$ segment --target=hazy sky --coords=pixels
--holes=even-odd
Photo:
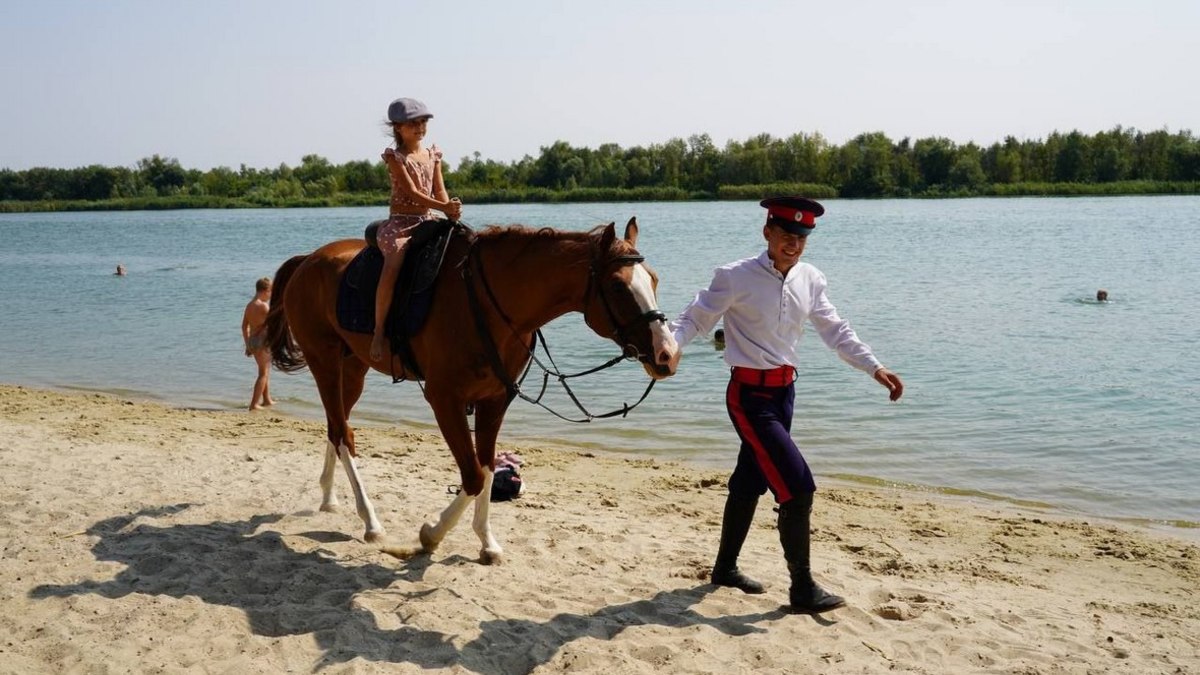
[[[777,137],[818,132],[837,145],[862,132],[883,131],[892,138],[940,136],[987,145],[1008,135],[1036,140],[1055,130],[1094,133],[1117,126],[1200,131],[1200,0],[881,1],[811,2],[774,0],[422,1],[203,0],[0,0],[0,168],[129,166],[152,154],[177,158],[185,168],[297,165],[304,154],[317,153],[335,163],[376,158],[387,141],[381,123],[393,97],[422,98],[435,113],[428,136],[454,161],[473,152],[501,161],[516,160],[558,140],[592,148],[609,141],[628,148],[707,132],[719,146],[765,132]]]

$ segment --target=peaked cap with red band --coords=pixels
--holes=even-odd
[[[767,225],[777,225],[789,233],[805,236],[815,228],[815,218],[824,214],[824,207],[816,201],[804,197],[796,196],[766,198],[759,203],[768,210],[767,219]]]

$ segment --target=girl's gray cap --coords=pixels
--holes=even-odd
[[[391,123],[401,123],[423,118],[432,118],[433,116],[425,104],[415,99],[407,98],[398,98],[389,104],[388,113],[388,118]]]

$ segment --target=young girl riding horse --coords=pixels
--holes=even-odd
[[[456,199],[450,199],[444,186],[441,165],[442,154],[436,146],[426,149],[420,145],[426,134],[427,123],[433,116],[422,102],[408,98],[398,98],[389,105],[388,114],[395,145],[384,150],[382,157],[388,167],[391,185],[390,217],[378,230],[377,241],[385,260],[376,295],[374,332],[369,355],[372,361],[382,360],[385,344],[384,328],[393,297],[394,289],[412,231],[421,222],[434,217],[430,209],[440,210],[455,221],[461,217],[461,203]]]

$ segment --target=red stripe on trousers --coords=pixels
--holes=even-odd
[[[740,402],[741,383],[734,381],[727,395],[727,405],[735,420],[735,425],[744,439],[749,443],[757,458],[759,467],[767,481],[773,488],[778,503],[784,503],[791,500],[792,496],[785,482],[772,461],[765,447],[746,416]]]

